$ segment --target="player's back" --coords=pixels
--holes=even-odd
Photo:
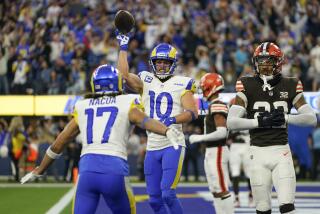
[[[143,83],[143,87],[142,102],[144,105],[145,113],[152,118],[158,120],[169,117],[173,117],[183,112],[184,110],[181,104],[181,98],[187,90],[191,91],[196,89],[192,78],[179,76],[174,76],[164,82],[162,82],[152,73],[144,71],[139,74],[139,76]],[[159,135],[154,133],[148,132],[148,141],[147,150],[156,150],[165,148],[171,146],[171,144],[166,137]],[[172,124],[173,127],[182,132],[182,124]],[[181,145],[185,146],[184,141]]]
[[[119,95],[117,96],[105,96],[94,99],[85,99],[76,103],[75,108],[83,146],[81,156],[85,154],[98,154],[116,156],[126,160],[127,158],[126,143],[127,145],[131,125],[129,121],[128,114],[132,104],[137,101],[137,95]]]

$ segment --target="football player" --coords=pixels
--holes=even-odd
[[[182,135],[182,123],[190,122],[198,117],[198,113],[196,104],[193,95],[196,89],[194,80],[188,77],[176,76],[174,74],[178,61],[177,50],[172,46],[166,43],[162,43],[156,46],[151,52],[149,61],[152,72],[143,71],[136,75],[129,72],[127,58],[127,53],[129,36],[121,34],[117,36],[120,47],[118,66],[128,86],[133,90],[141,94],[146,114],[150,117],[161,121],[168,127],[176,127]],[[153,132],[147,132],[148,136],[147,150],[145,159],[144,170],[147,187],[147,192],[149,195],[149,203],[155,213],[167,213],[165,205],[166,204],[171,213],[183,213],[182,208],[175,191],[180,178],[185,151],[185,140],[178,142],[179,146],[179,150],[174,150],[171,143],[165,137]]]
[[[74,113],[74,117],[68,124],[54,142],[48,149],[44,158],[38,167],[21,179],[21,184],[38,177],[45,171],[52,162],[60,156],[66,143],[70,141],[80,133],[83,145],[80,162],[80,169],[75,198],[74,207],[74,213],[95,213],[99,200],[101,194],[104,198],[113,213],[136,213],[134,196],[129,183],[128,174],[127,152],[126,148],[130,131],[132,124],[136,124],[141,127],[165,137],[165,140],[175,143],[184,138],[175,128],[168,128],[163,124],[147,116],[141,110],[142,107],[138,99],[135,95],[122,95],[122,79],[117,69],[109,65],[102,65],[96,69],[92,75],[91,85],[93,94],[90,94],[87,98],[76,103]]]
[[[229,157],[229,150],[226,144],[227,133],[226,122],[228,112],[228,108],[226,104],[219,100],[219,94],[224,88],[224,80],[219,74],[213,73],[208,73],[203,76],[200,81],[200,86],[203,92],[203,97],[209,102],[208,113],[205,117],[204,124],[204,135],[191,135],[189,138],[190,143],[196,143],[201,142],[205,143],[206,147],[204,165],[206,176],[209,186],[209,188],[213,195],[215,210],[217,214],[230,214],[234,213],[233,202],[228,186],[230,182],[229,179],[228,165]]]
[[[287,124],[293,124],[311,126],[315,126],[316,122],[316,117],[314,111],[306,102],[303,95],[303,87],[300,81],[295,78],[283,77],[281,74],[282,65],[284,60],[284,54],[278,46],[270,42],[264,42],[255,49],[253,56],[253,64],[256,75],[253,77],[243,77],[236,83],[237,94],[235,104],[230,109],[227,121],[228,128],[232,130],[250,129],[251,146],[250,147],[250,178],[253,196],[256,207],[256,212],[263,214],[271,213],[271,195],[272,185],[274,185],[278,198],[281,213],[294,213],[295,208],[294,203],[296,183],[295,173],[290,148],[288,144]],[[289,114],[293,106],[297,109],[298,114]]]

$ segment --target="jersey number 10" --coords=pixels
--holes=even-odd
[[[156,111],[156,114],[159,119],[170,117],[170,116],[172,112],[173,99],[170,93],[166,92],[164,92],[160,93],[156,98],[154,90],[153,92],[152,90],[149,91],[150,101],[150,117],[153,118],[154,118],[154,111]],[[164,114],[162,114],[161,109],[162,99],[165,97],[167,101],[167,108]]]
[[[99,107],[97,108],[96,117],[102,117],[105,112],[110,112],[110,114],[108,120],[107,120],[101,143],[108,143],[109,137],[110,137],[110,133],[118,113],[118,108],[108,106],[110,107]],[[93,130],[92,130],[94,122],[94,109],[92,108],[87,108],[89,109],[85,109],[85,113],[87,116],[87,142],[88,144],[92,144],[93,142]]]

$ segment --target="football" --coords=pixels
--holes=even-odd
[[[125,34],[131,31],[134,26],[135,22],[133,15],[128,11],[124,10],[120,10],[116,13],[114,21],[115,26],[121,33]]]

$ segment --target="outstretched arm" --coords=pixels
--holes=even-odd
[[[137,108],[135,107],[131,109],[129,113],[129,118],[130,122],[131,122],[139,126],[139,127],[158,134],[163,135],[165,136],[168,129],[165,125],[158,121],[150,118],[148,118],[146,114]]]
[[[166,136],[169,140],[175,149],[179,149],[179,144],[184,141],[184,137],[183,133],[180,132],[174,128],[169,128],[167,127],[162,123],[156,120],[149,118],[146,114],[136,107],[134,107],[130,110],[129,115],[129,121],[137,125],[142,128],[155,133]]]
[[[61,154],[65,145],[72,140],[77,136],[79,132],[79,128],[75,120],[73,118],[66,126],[64,129],[58,136],[54,142],[48,149],[39,167],[38,167],[21,179],[21,182],[24,183],[31,179],[32,179],[32,175],[41,175],[50,165],[54,160],[61,156]],[[30,179],[25,179],[28,178]]]
[[[140,95],[143,91],[143,84],[139,77],[137,75],[130,73],[129,72],[129,67],[127,59],[128,44],[130,39],[130,36],[128,35],[119,34],[118,33],[117,38],[120,48],[118,63],[117,67],[119,71],[123,77],[130,88],[136,92],[140,93]]]
[[[215,129],[217,130],[211,133],[200,135],[196,135],[194,134],[189,137],[190,144],[191,143],[203,142],[210,141],[214,141],[226,138],[227,136],[226,120],[224,115],[220,114],[215,114],[214,117],[215,123],[217,128]]]

